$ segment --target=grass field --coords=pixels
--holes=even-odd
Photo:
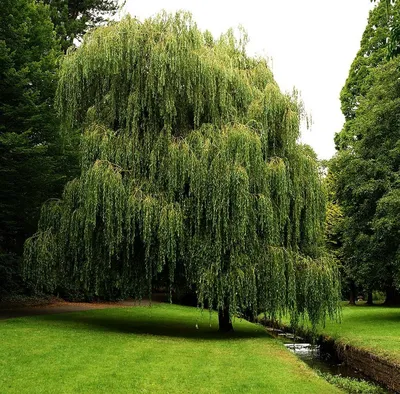
[[[229,336],[217,333],[216,313],[209,320],[209,313],[202,314],[193,308],[161,304],[148,307],[110,309],[13,319],[0,322],[0,393],[7,393],[239,393],[339,393],[340,391],[319,377],[280,344],[266,334],[262,328],[244,321],[235,321],[235,333]]]
[[[341,343],[348,344],[367,350],[373,353],[397,363],[400,364],[400,308],[390,307],[386,307],[382,305],[368,306],[363,303],[355,306],[349,306],[347,302],[343,304],[341,322],[327,320],[325,326],[318,326],[317,332],[340,341]],[[283,324],[289,324],[289,319],[283,319]],[[264,318],[261,314],[259,318]]]
[[[400,364],[400,308],[387,307],[383,306],[369,306],[363,305],[351,306],[345,305],[343,308],[342,319],[341,323],[332,322],[328,321],[325,327],[320,327],[318,331],[351,345],[369,350],[376,354],[380,355]]]

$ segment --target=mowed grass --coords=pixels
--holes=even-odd
[[[368,350],[376,354],[400,364],[400,308],[380,306],[370,306],[362,305],[352,306],[344,305],[342,311],[342,319],[341,323],[327,321],[325,327],[319,327],[318,331],[339,340],[344,343]]]
[[[202,314],[194,308],[162,304],[149,307],[110,309],[13,319],[0,322],[0,393],[7,393],[266,393],[339,393],[340,391],[321,378],[265,332],[261,327],[239,320],[234,321],[235,333],[228,336],[217,332],[216,312],[209,318],[209,312]]]
[[[325,336],[330,337],[344,344],[348,344],[368,351],[396,363],[400,365],[400,308],[390,307],[386,307],[382,305],[368,306],[364,304],[351,306],[346,301],[342,307],[342,316],[340,322],[327,320],[325,326],[321,325],[317,327],[317,333]],[[281,321],[286,325],[290,324],[289,318],[285,318]],[[306,329],[310,326],[305,323]],[[258,318],[263,319],[262,314]]]

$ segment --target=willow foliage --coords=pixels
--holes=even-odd
[[[198,29],[188,13],[162,14],[143,23],[130,18],[108,27],[100,28],[87,36],[82,46],[65,57],[61,68],[57,104],[67,130],[82,128],[82,175],[67,185],[62,199],[45,204],[37,234],[25,243],[25,276],[38,285],[53,289],[66,280],[102,296],[113,289],[139,297],[147,295],[154,278],[161,274],[166,275],[172,289],[177,276],[184,277],[187,284],[195,286],[200,304],[207,302],[211,307],[223,308],[228,305],[232,314],[237,310],[264,311],[274,318],[290,311],[294,321],[306,315],[315,323],[336,313],[338,296],[336,267],[320,249],[324,218],[325,203],[316,164],[307,149],[297,143],[301,113],[297,98],[281,93],[265,60],[246,56],[246,36],[236,39],[231,30],[218,39]]]

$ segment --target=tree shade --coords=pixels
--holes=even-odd
[[[336,266],[322,248],[325,201],[317,166],[311,150],[297,143],[302,112],[296,96],[281,94],[265,59],[246,56],[247,37],[243,32],[238,39],[231,30],[215,40],[209,32],[201,32],[186,12],[173,15],[163,13],[142,23],[129,17],[118,23],[98,29],[86,37],[81,47],[65,57],[61,68],[57,104],[67,132],[75,128],[82,129],[82,175],[67,185],[62,199],[44,204],[37,234],[26,241],[24,275],[37,286],[53,290],[65,282],[74,283],[89,292],[104,296],[114,291],[139,297],[149,294],[156,275],[165,275],[172,290],[180,278],[196,288],[198,300],[232,316],[237,310],[263,311],[272,319],[289,312],[294,322],[306,314],[314,324],[337,313],[339,292]]]

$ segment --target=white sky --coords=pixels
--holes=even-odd
[[[218,36],[229,28],[241,25],[247,30],[250,41],[248,49],[249,54],[260,54],[271,59],[275,78],[283,91],[291,91],[294,86],[300,91],[308,112],[312,115],[313,125],[311,130],[303,130],[302,140],[312,146],[322,160],[329,158],[335,153],[333,138],[335,133],[341,130],[344,120],[340,108],[339,95],[347,77],[350,66],[359,48],[361,37],[367,23],[368,13],[373,6],[369,0],[250,0],[244,1],[230,0],[126,0],[124,11],[142,20],[157,13],[163,9],[172,12],[183,9],[191,12],[200,29],[209,29],[214,36]]]

